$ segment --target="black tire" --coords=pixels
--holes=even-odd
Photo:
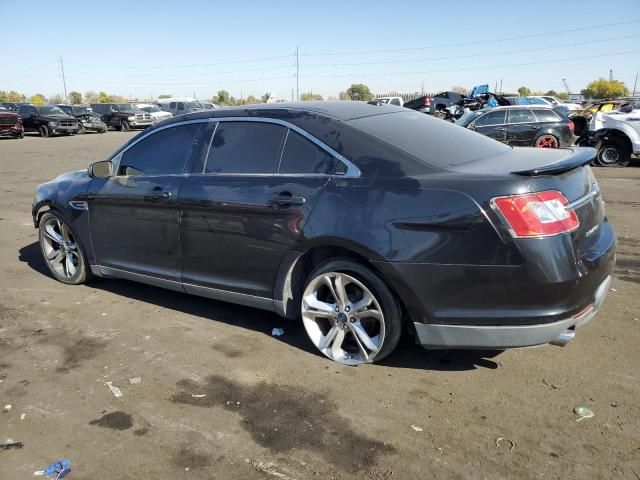
[[[315,278],[324,273],[337,272],[349,275],[363,284],[373,293],[381,307],[384,318],[384,327],[385,331],[383,343],[375,356],[369,361],[373,363],[378,362],[392,353],[398,345],[403,329],[402,310],[396,297],[381,277],[367,266],[347,258],[334,258],[324,262],[314,269],[307,277],[303,291]]]
[[[77,132],[75,133],[79,134],[83,134],[87,133],[87,131],[84,126],[80,123],[78,123],[78,127],[79,127]]]
[[[39,223],[39,243],[44,262],[47,267],[55,279],[66,284],[75,285],[85,283],[93,276],[88,268],[88,262],[81,242],[67,221],[62,215],[55,211],[49,211],[42,216]],[[59,222],[67,228],[70,234],[70,237],[76,246],[73,250],[78,253],[74,256],[76,263],[74,264],[76,269],[75,274],[71,275],[65,275],[55,270],[51,263],[47,258],[47,243],[52,244],[48,238],[45,231],[46,227],[50,222],[54,223]],[[62,271],[67,271],[64,267]]]
[[[48,138],[50,135],[49,129],[47,125],[41,125],[38,130],[41,137],[44,138]]]
[[[618,166],[625,167],[629,165],[631,158],[631,152],[627,143],[622,139],[613,137],[603,141],[598,150],[597,156],[596,158],[599,165],[608,167],[613,166]]]
[[[130,125],[127,120],[122,120],[120,126],[120,130],[123,132],[129,132],[131,129]]]

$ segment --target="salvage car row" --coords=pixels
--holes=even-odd
[[[191,98],[173,98],[160,100],[156,104],[142,103],[133,104],[127,103],[96,103],[88,105],[41,105],[7,102],[0,104],[0,136],[23,138],[25,132],[37,133],[44,138],[55,135],[65,135],[80,134],[89,132],[104,133],[111,127],[124,132],[139,128],[145,128],[173,116],[216,107],[211,104],[205,104]]]

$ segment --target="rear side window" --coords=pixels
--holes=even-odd
[[[532,111],[537,118],[539,122],[556,122],[560,120],[558,116],[553,110],[541,109],[533,109]]]
[[[334,163],[334,158],[329,154],[315,144],[294,131],[290,130],[287,137],[280,165],[279,173],[288,174],[326,174],[330,172]]]
[[[441,168],[459,165],[498,155],[511,150],[508,146],[480,134],[454,124],[437,119],[421,113],[408,111],[381,115],[374,115],[348,121],[347,124],[390,145],[411,155],[418,160],[425,164]],[[376,163],[375,157],[371,162]]]
[[[194,123],[168,128],[148,136],[127,150],[123,155],[119,169],[119,175],[162,175],[183,174],[193,146],[201,127],[202,123]]]
[[[514,109],[509,112],[509,124],[528,123],[535,123],[536,119],[532,112],[528,109]]]
[[[495,125],[506,124],[505,120],[506,112],[505,110],[499,110],[497,111],[490,112],[481,117],[477,119],[475,123],[478,126]]]
[[[169,107],[169,108],[174,109],[176,108],[176,102],[170,102]]]
[[[400,100],[396,98],[395,98],[391,100],[391,104],[394,105],[400,106]]]
[[[220,122],[215,131],[205,165],[204,173],[229,174],[270,174],[274,172],[281,154],[284,140],[287,129],[279,125],[256,122]]]

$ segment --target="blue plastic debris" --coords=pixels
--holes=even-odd
[[[71,464],[69,460],[65,459],[61,459],[50,465],[43,471],[43,475],[51,477],[55,479],[61,479],[71,472]]]

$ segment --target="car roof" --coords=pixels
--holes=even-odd
[[[521,105],[498,106],[492,109],[495,110],[502,109],[506,110],[524,108],[534,108],[539,109],[537,108],[553,110],[557,107],[555,107],[551,105],[531,104],[523,104]],[[518,98],[520,97],[516,97],[514,98]]]
[[[180,121],[186,119],[211,118],[234,116],[253,116],[262,117],[289,118],[299,116],[304,113],[320,115],[341,121],[346,121],[369,116],[400,112],[407,112],[407,108],[390,105],[373,105],[366,102],[352,101],[316,101],[314,102],[285,102],[274,104],[257,104],[248,106],[230,107],[224,107],[213,110],[206,110],[173,117],[174,121]]]

